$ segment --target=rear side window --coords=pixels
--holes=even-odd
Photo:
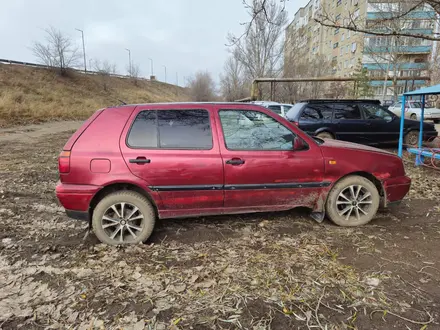
[[[149,149],[153,148],[172,149],[186,149],[190,150],[194,149],[207,150],[212,149],[213,145],[209,114],[206,110],[146,110],[139,113],[136,118],[129,133],[127,141],[128,146],[135,148],[142,148]]]
[[[331,120],[333,111],[331,107],[331,105],[325,104],[311,104],[307,106],[306,106],[301,115],[300,119],[305,120],[312,121]]]
[[[334,118],[337,119],[350,120],[354,120],[361,119],[361,113],[359,109],[356,105],[342,104],[334,104]]]

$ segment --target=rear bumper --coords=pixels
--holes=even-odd
[[[386,197],[386,204],[398,202],[402,200],[406,196],[410,189],[411,185],[411,179],[406,176],[401,176],[403,177],[390,178],[383,181],[383,185]]]
[[[65,184],[58,182],[56,189],[56,195],[61,204],[66,210],[67,213],[72,212],[84,212],[88,213],[90,203],[92,199],[95,195],[101,188],[100,186],[89,185],[85,185]]]

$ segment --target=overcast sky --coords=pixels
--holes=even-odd
[[[69,35],[81,46],[81,34],[75,28],[84,30],[86,43],[86,52],[88,59],[94,58],[109,61],[116,64],[119,72],[124,74],[128,61],[128,54],[125,48],[131,49],[133,63],[139,63],[142,76],[150,75],[150,63],[148,58],[154,58],[154,72],[160,80],[164,79],[164,64],[168,69],[168,82],[175,83],[177,71],[181,84],[184,76],[188,77],[199,70],[209,70],[217,80],[227,56],[226,37],[229,31],[238,35],[244,28],[239,24],[248,20],[241,0],[55,0],[0,0],[0,58],[22,61],[36,61],[30,49],[34,41],[44,40],[44,29],[51,25]],[[290,20],[300,6],[304,6],[308,0],[289,0],[287,4]]]

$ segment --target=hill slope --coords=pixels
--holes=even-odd
[[[103,107],[120,104],[120,99],[127,103],[169,102],[174,101],[185,101],[189,99],[186,89],[176,86],[155,81],[147,81],[139,80],[135,82],[129,79],[94,75],[86,75],[76,72],[71,72],[68,77],[61,77],[51,70],[0,64],[0,127],[4,127],[39,122],[61,120],[86,119],[96,110]]]

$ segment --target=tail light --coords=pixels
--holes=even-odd
[[[298,128],[299,126],[299,122],[295,121],[293,121],[293,124],[297,126]]]
[[[70,171],[70,158],[71,152],[69,151],[62,151],[59,156],[58,161],[59,174],[60,173],[69,173]]]

